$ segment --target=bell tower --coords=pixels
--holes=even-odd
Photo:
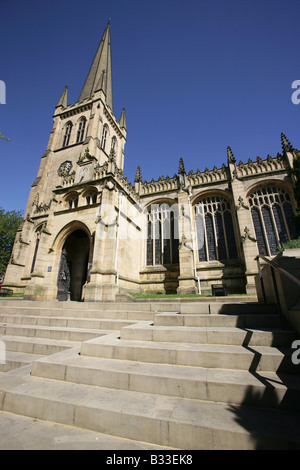
[[[42,157],[36,180],[32,186],[27,207],[26,214],[32,215],[32,206],[39,204],[49,204],[53,196],[53,190],[73,184],[88,183],[91,179],[96,166],[101,167],[113,157],[117,167],[123,171],[124,165],[124,152],[127,131],[125,111],[124,107],[118,121],[113,112],[110,26],[108,22],[77,102],[73,104],[68,104],[68,84],[64,89],[56,105],[53,120],[53,126],[46,151]]]
[[[40,298],[53,298],[56,284],[57,270],[61,261],[54,256],[61,256],[62,246],[56,252],[53,248],[58,238],[62,238],[63,227],[69,224],[70,228],[68,235],[70,239],[75,222],[77,229],[85,231],[89,245],[88,266],[92,262],[94,223],[97,218],[103,195],[104,187],[101,178],[110,168],[112,164],[122,174],[124,166],[124,151],[127,133],[125,111],[124,107],[118,120],[114,114],[113,106],[110,25],[108,22],[77,101],[70,105],[68,101],[69,85],[65,87],[55,107],[53,118],[53,125],[46,150],[41,159],[37,176],[31,187],[23,223],[19,230],[13,251],[12,260],[7,269],[5,284],[21,288],[26,286],[25,297],[36,298],[34,284],[51,284],[51,287],[44,287]]]

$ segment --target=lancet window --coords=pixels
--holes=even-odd
[[[63,141],[63,147],[65,147],[69,145],[70,137],[72,129],[72,123],[70,122],[68,122],[65,128],[65,131]]]
[[[198,257],[200,261],[224,260],[237,259],[238,257],[232,214],[231,205],[227,198],[220,196],[214,196],[210,197],[206,197],[197,202],[194,208],[197,239]]]
[[[105,150],[106,142],[107,141],[108,127],[109,126],[105,125],[104,124],[102,132],[101,145],[101,149],[104,150]]]
[[[77,131],[76,143],[82,142],[84,138],[84,134],[86,123],[86,119],[84,118],[80,120],[79,123]]]
[[[177,211],[167,204],[152,204],[147,216],[147,246],[146,261],[147,265],[163,265],[178,264],[179,260],[178,220]]]
[[[112,149],[115,153],[117,150],[117,141],[116,136],[113,136],[112,140],[111,141],[111,151]]]
[[[87,205],[94,204],[97,202],[97,193],[94,191],[89,192],[86,196],[86,201]]]
[[[273,256],[278,252],[278,248],[284,243],[290,240],[295,236],[294,220],[294,214],[291,197],[288,191],[284,188],[272,185],[259,188],[252,192],[249,197],[249,202],[259,253],[265,256]]]
[[[76,193],[72,193],[67,196],[66,201],[67,207],[70,209],[77,208],[78,206],[78,194]]]
[[[37,228],[35,233],[36,235],[35,244],[31,268],[30,272],[33,273],[35,266],[37,255],[39,247],[42,230],[44,229],[44,223]]]

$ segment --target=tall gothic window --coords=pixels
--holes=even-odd
[[[178,220],[176,212],[167,204],[153,204],[148,212],[147,229],[147,254],[146,259],[147,265],[161,265],[178,264],[179,260]]]
[[[286,189],[275,186],[268,186],[254,190],[249,197],[249,203],[258,246],[259,253],[266,256],[271,256],[275,255],[282,244],[292,239],[295,235],[295,231],[293,219],[294,215],[291,199],[290,195]]]
[[[112,140],[111,141],[111,151],[112,149],[115,153],[117,149],[117,143],[116,136],[113,136]]]
[[[68,122],[65,129],[65,132],[63,140],[63,147],[65,147],[69,145],[69,143],[72,127],[72,123],[70,122]]]
[[[44,229],[44,224],[41,224],[36,230],[36,236],[35,245],[32,262],[31,268],[30,272],[33,273],[35,266],[37,255],[39,247],[42,230]]]
[[[83,141],[85,128],[86,124],[86,119],[84,118],[82,119],[81,119],[79,123],[77,132],[76,143],[81,142]]]
[[[103,128],[102,132],[101,147],[102,150],[105,150],[106,143],[107,139],[108,129],[107,125],[104,125]]]
[[[222,196],[205,197],[195,205],[195,218],[197,237],[198,253],[199,261],[223,260],[236,259],[238,258],[230,201]]]

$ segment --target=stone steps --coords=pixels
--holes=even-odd
[[[246,370],[234,370],[211,368],[189,367],[165,364],[157,364],[123,360],[88,357],[79,354],[79,347],[68,351],[34,361],[31,375],[47,378],[101,387],[126,390],[198,400],[271,408],[287,409],[300,411],[300,377],[270,372],[253,373]],[[250,387],[251,393],[247,393]]]
[[[7,368],[0,372],[0,410],[42,420],[55,422],[105,434],[175,449],[300,449],[300,438],[298,430],[300,415],[300,381],[299,366],[293,364],[291,344],[296,337],[292,331],[281,329],[281,320],[274,307],[250,303],[231,304],[194,302],[97,303],[53,302],[37,303],[0,301],[0,340],[5,342],[7,353]]]
[[[63,350],[72,348],[82,343],[79,342],[66,340],[35,337],[10,336],[6,335],[7,336],[0,336],[0,340],[5,343],[6,351],[14,352],[18,352],[26,354],[47,355],[54,354]]]
[[[135,320],[110,319],[108,318],[103,319],[91,318],[68,317],[60,316],[57,317],[51,316],[9,314],[7,315],[0,315],[0,327],[4,324],[33,325],[39,326],[62,327],[71,328],[117,330],[125,326],[132,324]]]
[[[0,313],[4,318],[8,316],[24,317],[51,318],[51,317],[58,318],[69,319],[102,320],[113,319],[121,321],[132,321],[153,320],[155,314],[154,312],[134,310],[123,310],[96,310],[98,309],[90,310],[82,310],[81,308],[65,309],[60,308],[56,309],[52,307],[42,308],[38,307],[34,308],[30,307],[23,307],[19,308],[14,306],[8,306],[2,307],[0,301]]]
[[[72,302],[68,301],[64,302],[52,301],[29,301],[0,298],[0,312],[3,313],[8,307],[11,312],[25,312],[26,310],[42,314],[48,310],[54,312],[64,312],[65,317],[67,315],[75,316],[77,313],[84,312],[84,317],[89,317],[94,314],[97,315],[101,312],[146,312],[150,314],[162,312],[178,312],[184,314],[242,314],[251,313],[267,314],[276,312],[276,305],[268,304],[260,304],[256,302],[243,301],[234,303],[227,303],[216,301],[217,298],[202,302],[179,301],[147,301],[125,302]]]
[[[156,394],[114,389],[33,377],[29,375],[30,369],[26,367],[0,376],[0,400],[1,410],[35,418],[69,425],[129,439],[142,441],[178,449],[252,449],[256,448],[281,449],[300,449],[299,424],[299,414],[294,411],[280,410],[276,412],[270,409],[258,408],[182,398]]]
[[[36,360],[43,356],[35,354],[20,352],[14,352],[16,351],[11,352],[7,351],[6,354],[5,362],[4,364],[0,363],[0,372],[7,372],[12,370],[17,369],[26,365],[31,364]]]
[[[86,356],[110,358],[111,359],[122,359],[134,361],[196,367],[248,370],[271,371],[276,371],[294,373],[298,373],[299,369],[292,363],[291,358],[292,351],[288,348],[281,347],[257,346],[253,347],[238,345],[202,344],[184,343],[174,343],[163,342],[123,340],[115,333],[100,338],[96,338],[82,343],[81,350],[81,354]]]
[[[239,345],[256,346],[290,346],[297,336],[294,332],[281,329],[259,329],[224,327],[216,327],[158,326],[148,322],[140,322],[121,329],[121,340],[146,341],[184,343],[211,344]]]
[[[0,335],[35,337],[66,340],[75,341],[85,341],[89,339],[102,336],[107,334],[108,330],[75,328],[68,328],[44,326],[20,325],[6,323],[8,324],[4,325],[0,325]]]
[[[277,328],[281,326],[281,323],[278,314],[201,314],[193,314],[161,313],[155,315],[155,326],[175,326],[198,327],[221,327],[258,328]]]

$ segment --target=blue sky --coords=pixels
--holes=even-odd
[[[294,147],[300,148],[299,124],[300,118],[300,106],[292,103],[292,82],[300,79],[299,42],[300,0],[208,0],[151,0],[108,0],[0,0],[0,38],[1,48],[0,79],[6,83],[6,105],[0,104],[0,132],[10,138],[12,142],[0,141],[0,206],[7,210],[25,210],[31,184],[35,179],[41,158],[46,148],[52,127],[54,108],[66,84],[69,84],[69,104],[77,101],[93,58],[109,18],[111,27],[114,113],[118,119],[125,106],[128,132],[125,153],[125,174],[132,183],[137,166],[141,166],[143,180],[177,174],[179,158],[183,157],[186,171],[217,167],[227,162],[226,149],[229,144],[237,161],[275,156],[281,151],[280,135],[283,130]]]

